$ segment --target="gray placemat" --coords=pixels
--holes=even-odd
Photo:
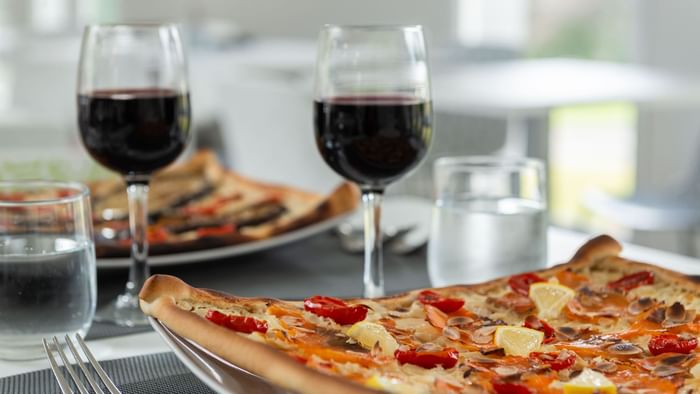
[[[138,327],[123,327],[108,323],[93,322],[86,336],[86,340],[92,340],[111,337],[115,337],[146,332],[153,331],[152,327],[149,325]]]
[[[171,352],[167,352],[100,362],[101,364],[123,394],[167,393],[210,394],[215,393],[196,377]],[[51,394],[60,394],[60,390],[50,370],[46,369],[0,379],[0,394],[32,394],[36,393]]]

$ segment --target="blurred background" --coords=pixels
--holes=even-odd
[[[28,177],[90,179],[107,175],[83,151],[78,139],[75,104],[75,83],[82,27],[87,23],[105,22],[164,21],[180,22],[188,49],[196,145],[214,149],[229,166],[253,176],[323,190],[339,180],[321,160],[314,145],[311,113],[312,85],[316,35],[321,24],[423,24],[426,30],[431,58],[435,116],[435,140],[428,160],[413,174],[390,188],[388,193],[431,197],[431,162],[439,156],[484,154],[527,155],[545,159],[549,169],[550,219],[553,225],[590,232],[605,231],[626,240],[697,257],[699,249],[696,229],[700,224],[700,51],[692,43],[700,34],[700,3],[694,0],[586,0],[567,2],[552,0],[352,0],[257,0],[0,0],[0,179]]]

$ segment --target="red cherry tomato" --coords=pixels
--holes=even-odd
[[[649,342],[648,345],[649,350],[652,355],[658,355],[664,353],[679,353],[688,354],[697,347],[698,342],[697,338],[690,336],[681,336],[674,334],[660,334],[652,337]]]
[[[358,305],[350,306],[341,300],[333,297],[321,296],[317,295],[304,300],[304,309],[319,316],[330,318],[340,325],[352,324],[365,319],[368,308],[363,305]]]
[[[395,357],[399,362],[401,364],[413,364],[428,369],[433,368],[439,365],[446,369],[454,367],[459,359],[459,352],[453,348],[446,348],[442,350],[436,351],[396,350]]]
[[[639,272],[624,276],[618,280],[612,281],[607,284],[608,288],[615,290],[624,291],[628,291],[640,286],[645,285],[654,284],[654,276],[653,272],[649,271],[641,271]]]
[[[508,281],[509,285],[513,291],[519,294],[527,296],[529,295],[529,288],[532,283],[540,282],[544,282],[545,280],[539,276],[535,274],[531,273],[525,273],[517,275],[511,276]]]
[[[528,356],[532,359],[548,365],[551,369],[555,371],[559,371],[570,367],[575,364],[576,359],[576,355],[572,352],[568,352],[563,354],[555,352],[543,353],[537,352],[533,352]]]
[[[527,387],[522,384],[513,382],[506,382],[499,380],[493,380],[492,383],[493,390],[498,394],[533,394]]]
[[[450,313],[458,310],[464,305],[465,301],[460,299],[454,298],[450,298],[444,297],[437,293],[433,291],[429,290],[424,290],[419,293],[418,297],[418,301],[426,305],[430,305],[435,307],[445,313]]]
[[[230,234],[234,232],[236,228],[234,224],[227,224],[222,226],[214,227],[206,227],[197,229],[196,232],[198,237],[217,236],[223,235]]]
[[[523,327],[534,329],[540,331],[544,333],[544,343],[549,343],[555,339],[555,329],[549,325],[546,321],[539,319],[534,316],[528,316],[523,323]]]
[[[257,332],[266,333],[268,329],[267,322],[250,317],[237,316],[233,315],[227,315],[217,311],[209,310],[205,316],[205,318],[214,323],[232,330],[244,333],[251,333],[255,331]]]

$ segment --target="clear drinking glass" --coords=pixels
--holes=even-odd
[[[147,321],[138,304],[138,293],[149,274],[147,262],[148,246],[146,235],[148,219],[147,200],[149,179],[152,173],[175,161],[189,143],[190,107],[185,58],[178,29],[172,25],[148,24],[129,25],[101,25],[89,26],[84,30],[78,77],[78,123],[83,144],[92,157],[101,164],[123,176],[127,184],[132,262],[125,290],[112,305],[98,311],[96,319],[126,326],[145,325]]]
[[[480,282],[497,277],[546,267],[546,235],[547,227],[545,173],[543,164],[540,160],[525,158],[483,157],[450,157],[438,159],[434,165],[435,200],[428,251],[428,269],[431,282],[433,286]]]
[[[0,182],[0,359],[18,360],[44,357],[41,338],[68,333],[86,334],[94,315],[96,300],[96,274],[89,190],[82,184],[41,181]]]
[[[358,184],[362,191],[365,227],[364,296],[375,297],[384,295],[380,219],[380,209],[383,192],[387,185],[399,179],[419,164],[426,154],[432,139],[432,109],[428,65],[422,28],[418,26],[338,26],[326,25],[320,32],[315,76],[314,113],[316,144],[324,160],[338,174]]]

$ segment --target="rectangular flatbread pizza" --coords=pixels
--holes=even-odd
[[[249,178],[223,167],[212,151],[198,151],[189,161],[174,165],[156,174],[151,181],[148,206],[149,212],[149,225],[147,236],[151,255],[167,254],[213,248],[266,239],[318,222],[354,211],[359,203],[359,193],[355,185],[345,182],[326,195],[307,191],[286,185],[273,185]],[[96,239],[96,250],[98,257],[122,257],[130,255],[130,245],[126,186],[121,178],[114,178],[90,183]]]
[[[146,282],[140,294],[142,310],[178,334],[193,341],[221,357],[284,388],[301,393],[479,393],[518,394],[537,393],[566,394],[589,393],[700,393],[700,359],[697,345],[700,332],[700,286],[687,276],[652,265],[620,258],[621,245],[609,236],[599,236],[584,244],[568,263],[537,272],[520,274],[479,284],[417,290],[378,299],[340,299],[316,294],[300,302],[265,298],[244,298],[191,287],[173,276],[155,275]]]

